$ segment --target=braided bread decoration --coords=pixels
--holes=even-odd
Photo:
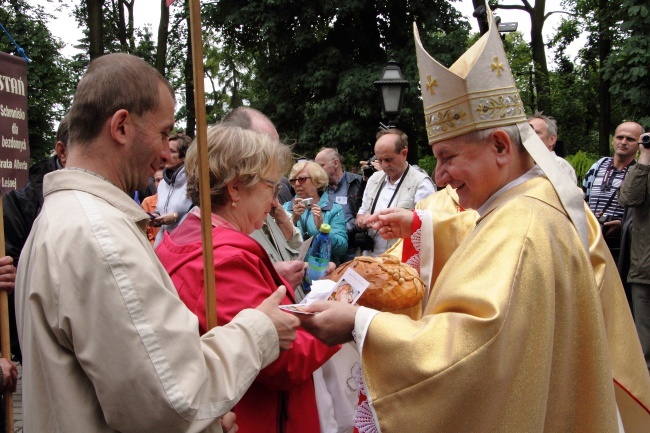
[[[341,265],[332,272],[327,278],[337,282],[348,268],[352,268],[362,277],[369,282],[369,286],[359,299],[358,304],[384,312],[398,311],[416,305],[424,296],[424,284],[415,270],[392,255],[385,254],[378,257],[359,256],[352,260]]]

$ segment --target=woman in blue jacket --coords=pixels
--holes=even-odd
[[[344,213],[342,208],[339,204],[334,202],[334,197],[329,195],[325,190],[329,181],[326,173],[319,164],[309,161],[295,163],[291,171],[289,181],[296,193],[296,197],[291,201],[286,202],[283,206],[291,215],[292,222],[298,227],[305,239],[317,234],[322,223],[331,225],[330,237],[332,241],[332,261],[338,264],[340,259],[346,252],[348,243]]]

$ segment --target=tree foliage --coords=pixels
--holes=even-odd
[[[635,120],[643,124],[647,129],[650,125],[650,7],[645,0],[623,0],[620,11],[619,28],[623,35],[619,49],[611,54],[606,60],[604,70],[605,77],[611,81],[612,85],[610,90],[620,107],[622,115],[625,119]]]
[[[32,60],[28,67],[28,123],[31,158],[34,162],[47,156],[53,147],[55,135],[53,130],[54,124],[60,120],[69,106],[73,89],[69,69],[70,63],[59,52],[63,45],[61,41],[54,37],[47,27],[47,22],[52,17],[45,13],[42,6],[33,6],[24,0],[1,0],[0,5],[0,20]],[[15,49],[3,32],[0,36],[0,52],[15,53]]]
[[[378,124],[382,119],[379,93],[373,84],[390,58],[398,61],[404,75],[412,84],[407,92],[397,125],[411,137],[409,152],[414,158],[419,146],[427,149],[413,38],[412,23],[417,22],[425,47],[447,66],[465,50],[468,27],[450,3],[442,0],[401,2],[346,0],[330,0],[318,2],[298,2],[286,0],[222,0],[204,5],[204,24],[221,30],[222,45],[233,52],[242,52],[242,59],[252,61],[244,67],[251,75],[250,103],[270,116],[282,134],[295,140],[295,150],[312,158],[320,146],[333,146],[353,158],[371,149]]]

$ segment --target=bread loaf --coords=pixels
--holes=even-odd
[[[357,301],[359,305],[385,312],[402,310],[416,305],[424,296],[424,284],[415,270],[392,255],[385,254],[378,257],[361,256],[341,265],[327,277],[334,281],[338,281],[347,269],[352,268],[363,278],[371,284]]]

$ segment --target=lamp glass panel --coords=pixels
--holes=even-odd
[[[403,79],[399,70],[397,69],[385,69],[382,75],[382,79],[384,80],[389,79],[397,79],[399,80]]]
[[[399,110],[401,95],[401,86],[397,85],[388,85],[384,84],[382,87],[382,94],[384,106],[384,112],[387,114],[397,114]]]

